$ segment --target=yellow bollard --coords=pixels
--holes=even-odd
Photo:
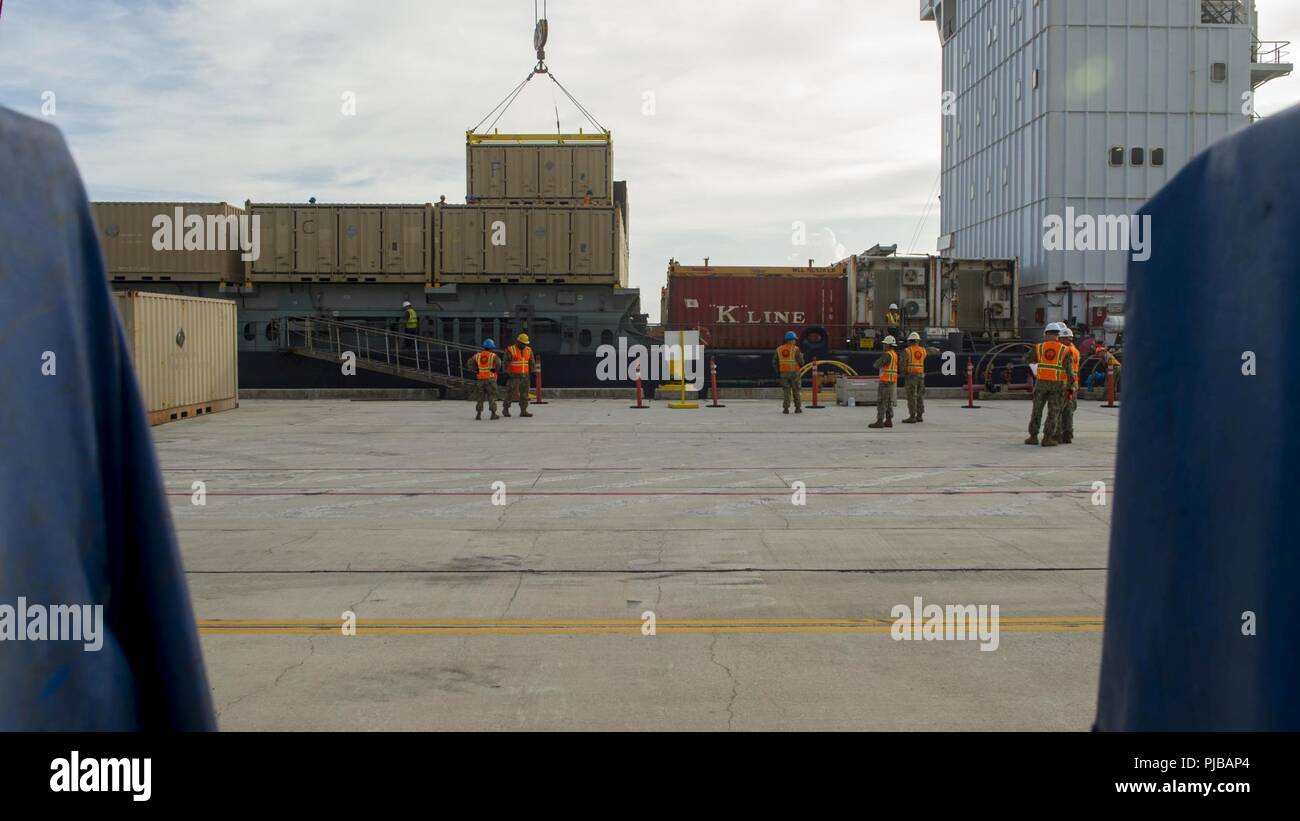
[[[699,406],[698,402],[687,400],[686,395],[685,368],[685,358],[684,331],[679,330],[679,347],[680,361],[677,368],[679,372],[681,396],[680,401],[669,403],[669,407],[673,409],[697,409]]]

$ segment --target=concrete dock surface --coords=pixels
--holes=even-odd
[[[728,400],[725,408],[631,410],[623,399],[564,399],[533,407],[534,417],[476,421],[470,402],[245,400],[238,410],[154,428],[221,727],[227,730],[796,730],[1088,730],[1093,717],[1100,652],[1110,504],[1118,411],[1081,403],[1073,446],[1025,447],[1028,402],[990,402],[970,411],[955,400],[929,400],[924,424],[869,430],[876,409],[836,407],[782,416],[779,402]],[[927,605],[997,605],[1001,623],[995,649],[977,640],[896,641],[892,611],[919,598]],[[1106,504],[1100,506],[1094,482],[1105,482]]]

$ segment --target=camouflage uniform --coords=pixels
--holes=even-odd
[[[480,417],[486,401],[493,419],[497,418],[496,404],[497,400],[497,382],[496,377],[500,370],[502,359],[495,352],[486,350],[470,357],[466,363],[466,368],[475,377],[475,382],[471,392],[471,398],[476,400],[476,418]],[[493,375],[491,379],[478,379],[479,366],[478,359],[483,352],[492,354],[491,369]]]
[[[507,379],[505,396],[503,400],[503,415],[508,417],[512,401],[518,403],[521,416],[532,415],[528,413],[529,398],[529,385],[530,377],[529,373],[519,374],[511,373],[509,369],[509,362],[526,361],[531,370],[532,362],[531,349],[517,344],[507,347],[507,360],[506,373]],[[524,360],[525,353],[529,356]]]
[[[887,424],[891,426],[896,398],[896,382],[888,382],[882,379],[878,385],[877,425]],[[884,374],[892,359],[895,370],[895,379],[898,365],[902,360],[897,351],[890,350],[876,360],[875,367],[878,373]]]
[[[925,377],[924,371],[918,374],[908,372],[905,378],[905,387],[909,413],[908,422],[922,422],[924,413]],[[913,348],[920,348],[920,345],[909,345],[904,351],[901,358],[906,362],[910,362],[910,356]],[[937,348],[924,348],[927,356],[936,356],[941,353]]]
[[[788,413],[792,400],[798,414],[802,412],[801,381],[800,370],[784,372],[780,372],[781,349],[788,345],[793,346],[795,353],[794,357],[799,369],[803,367],[805,363],[804,355],[795,342],[787,342],[777,348],[772,360],[773,366],[780,374],[783,399],[783,411]]]
[[[1073,385],[1075,369],[1067,348],[1061,343],[1061,360],[1065,379],[1053,381],[1040,378],[1036,380],[1033,398],[1033,408],[1029,428],[1030,437],[1026,440],[1026,444],[1035,444],[1037,439],[1040,423],[1042,424],[1043,444],[1049,446],[1059,443],[1058,439],[1062,408],[1064,403],[1067,385]],[[1047,342],[1035,346],[1025,360],[1030,364],[1040,364],[1038,353],[1041,346]],[[1044,407],[1047,413],[1045,422],[1043,418]]]
[[[1061,443],[1068,444],[1072,442],[1074,429],[1073,424],[1074,414],[1077,409],[1080,372],[1080,352],[1071,342],[1068,346],[1072,358],[1071,363],[1074,374],[1074,381],[1067,384],[1066,392],[1070,395],[1063,397],[1061,411],[1059,430]]]

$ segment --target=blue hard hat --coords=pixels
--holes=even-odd
[[[794,341],[798,338],[794,331],[787,331],[784,337],[786,341]]]
[[[493,339],[489,338],[484,340],[483,345],[483,349],[495,349],[495,343]]]

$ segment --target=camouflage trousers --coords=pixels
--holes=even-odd
[[[1061,409],[1059,429],[1061,435],[1066,436],[1072,436],[1074,431],[1073,420],[1078,405],[1077,398],[1077,387],[1074,391],[1074,398],[1069,400],[1063,398]]]
[[[923,374],[908,374],[906,378],[905,387],[909,418],[918,419],[924,414],[925,379]]]
[[[495,414],[498,393],[495,380],[477,380],[471,391],[471,398],[476,400],[476,412],[481,413],[487,401],[491,413]]]
[[[878,387],[877,422],[892,421],[896,399],[896,383],[880,381]]]
[[[781,382],[783,401],[783,409],[788,410],[793,402],[796,409],[801,409],[802,405],[801,388],[801,380],[799,372],[795,371],[781,374]]]
[[[1040,380],[1036,383],[1033,398],[1033,409],[1029,425],[1030,436],[1037,436],[1041,421],[1044,438],[1055,438],[1060,432],[1061,415],[1065,394],[1063,383]],[[1045,422],[1043,418],[1044,407],[1047,411]]]
[[[503,401],[504,410],[508,412],[513,401],[520,405],[520,412],[527,412],[529,401],[529,375],[511,375],[507,376],[506,392]]]

